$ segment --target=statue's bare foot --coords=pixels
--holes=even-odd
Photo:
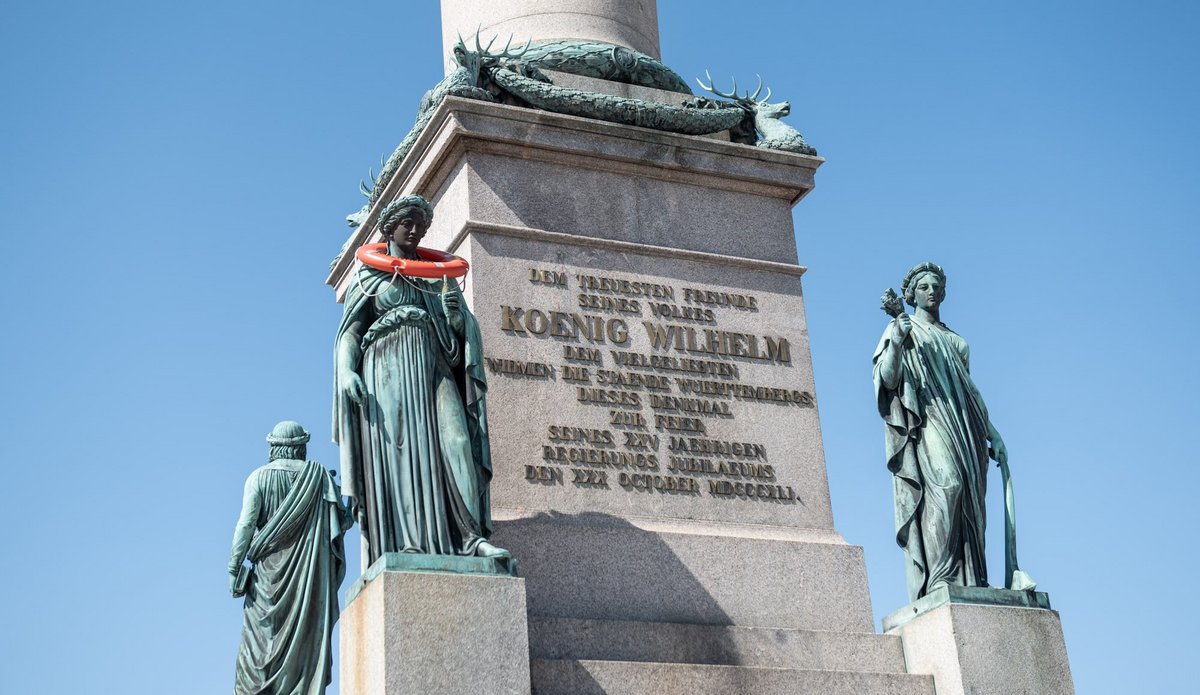
[[[475,552],[476,556],[490,558],[499,559],[512,558],[511,553],[507,550],[493,545],[486,541],[481,541],[477,546]]]

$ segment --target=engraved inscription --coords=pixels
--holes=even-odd
[[[797,495],[764,443],[730,438],[741,418],[772,417],[773,408],[811,408],[816,404],[810,391],[786,387],[787,380],[774,381],[761,370],[792,369],[792,346],[788,337],[768,331],[749,333],[723,327],[722,320],[737,313],[759,313],[762,307],[760,297],[717,288],[677,287],[665,283],[548,268],[529,268],[527,278],[538,298],[525,306],[499,304],[499,330],[513,338],[557,340],[562,361],[534,361],[497,356],[486,357],[489,375],[518,382],[551,382],[518,387],[539,389],[544,399],[547,388],[588,408],[570,410],[578,420],[548,425],[542,442],[540,460],[523,463],[527,483],[611,494],[707,497],[747,503],[796,503]],[[748,383],[742,380],[742,369],[751,369],[763,383]]]

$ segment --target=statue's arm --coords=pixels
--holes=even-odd
[[[1008,457],[1006,446],[1002,438],[989,418],[988,425],[988,439],[990,444],[989,453],[992,459],[1003,465],[1007,463]]]
[[[442,310],[450,327],[449,335],[444,336],[449,340],[443,339],[443,346],[448,360],[451,366],[456,366],[461,362],[465,337],[465,319],[463,314],[467,311],[464,305],[464,300],[458,287],[454,285],[450,290],[441,294],[440,298]]]
[[[876,365],[883,385],[890,390],[894,390],[898,387],[902,373],[902,359],[905,342],[911,330],[911,319],[907,313],[901,313],[887,326],[888,336],[883,349],[877,359]]]
[[[235,529],[228,568],[231,578],[231,583],[235,579],[246,557],[254,532],[256,523],[260,510],[260,500],[258,492],[257,475],[253,473],[246,481],[243,497],[242,510]]]
[[[1006,464],[1008,457],[1006,446],[1001,436],[989,418],[987,425],[988,431],[987,437],[990,445],[989,450],[989,456],[994,460],[1002,464]],[[959,355],[968,374],[970,370],[969,362],[970,356],[969,347],[964,341],[961,346]]]
[[[370,323],[369,312],[364,306],[351,320],[339,338],[335,348],[336,352],[337,377],[339,388],[355,402],[361,404],[365,395],[365,388],[358,371],[362,358],[361,341]]]

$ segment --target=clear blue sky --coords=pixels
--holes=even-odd
[[[0,635],[0,693],[208,694],[230,690],[241,607],[227,596],[225,565],[245,474],[265,460],[264,436],[278,419],[299,419],[315,433],[310,455],[333,466],[337,453],[328,441],[330,349],[339,310],[322,278],[346,234],[341,217],[360,204],[356,182],[408,131],[421,93],[440,78],[442,63],[437,2],[46,2],[7,4],[0,32],[4,137],[0,142],[0,298],[4,320],[0,455],[9,476],[0,588],[9,601]],[[876,298],[915,262],[934,259],[950,273],[943,319],[972,343],[972,368],[1011,453],[1021,520],[1021,559],[1061,612],[1079,693],[1184,692],[1195,687],[1198,463],[1193,442],[1198,410],[1196,289],[1200,122],[1200,6],[1189,2],[758,2],[660,1],[663,59],[684,76],[763,76],[776,95],[793,101],[791,121],[828,158],[814,191],[795,211],[819,402],[836,523],[848,541],[865,546],[877,618],[906,602],[900,552],[892,541],[891,487],[870,385],[870,356],[885,322]],[[993,521],[990,556],[1002,564],[1001,526]]]

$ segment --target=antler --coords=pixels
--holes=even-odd
[[[522,57],[530,48],[532,41],[530,38],[522,49],[517,53],[510,53],[509,50],[513,37],[511,33],[509,39],[502,53],[494,56],[498,58],[513,59]]]
[[[705,73],[709,81],[709,85],[705,85],[698,77],[697,80],[698,84],[704,89],[718,96],[729,99],[738,100],[737,93],[736,80],[732,79],[733,85],[733,90],[729,93],[724,93],[714,88],[714,81],[707,69]]]
[[[529,49],[533,39],[528,40],[525,46],[521,49],[519,53],[510,53],[510,50],[513,38],[513,34],[511,34],[502,52],[498,54],[491,54],[490,49],[497,37],[495,34],[486,46],[481,46],[480,41],[480,35],[481,29],[477,27],[476,38],[476,53],[481,56],[487,56],[491,58],[502,59],[512,59],[519,58],[525,54]]]
[[[760,74],[755,76],[758,78],[758,86],[753,96],[747,95],[747,99],[753,102],[757,102],[757,97],[761,92],[763,88],[763,82]]]
[[[738,97],[737,91],[736,80],[731,78],[732,84],[732,90],[728,93],[722,92],[716,89],[713,85],[713,80],[707,69],[705,73],[709,81],[707,85],[702,81],[697,78],[697,83],[704,89],[718,96],[736,101],[745,105],[749,105],[766,103],[769,99],[771,95],[771,91],[768,86],[766,96],[760,101],[758,98],[764,87],[761,75],[757,75],[758,79],[758,83],[757,88],[752,96],[748,91],[743,95]]]
[[[496,59],[514,59],[522,57],[529,49],[533,39],[528,40],[524,47],[520,48],[518,52],[514,53],[510,52],[514,34],[511,33],[502,52],[495,54],[490,53],[490,47],[494,42],[496,37],[493,38],[486,47],[481,50],[480,55]]]

